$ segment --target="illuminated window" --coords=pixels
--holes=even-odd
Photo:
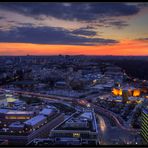
[[[4,118],[9,119],[17,119],[16,116],[7,116]]]
[[[140,96],[140,90],[139,89],[135,89],[133,92],[133,96],[136,97]]]
[[[17,119],[26,119],[26,117],[22,116],[18,116]]]
[[[119,95],[122,96],[122,91],[123,90],[119,89]]]
[[[73,133],[73,137],[75,137],[79,138],[80,137],[80,133]]]
[[[130,101],[125,102],[128,104],[129,104],[132,102]]]
[[[31,119],[29,117],[23,116],[6,116],[5,119]]]
[[[119,96],[117,95],[121,96],[122,94],[122,89],[119,89],[113,88],[112,92],[115,96]]]

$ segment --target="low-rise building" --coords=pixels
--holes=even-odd
[[[31,111],[22,111],[14,110],[4,109],[0,109],[0,127],[6,127],[13,122],[15,122],[19,120],[20,121],[24,121],[33,117],[34,115],[35,114]]]
[[[50,137],[54,137],[55,139],[55,145],[58,144],[63,143],[63,138],[66,138],[67,142],[69,140],[67,139],[75,138],[79,139],[79,145],[84,144],[97,145],[98,143],[98,129],[96,121],[96,119],[94,111],[87,110],[83,112],[77,112],[72,116],[62,123],[53,129],[51,130]],[[73,141],[71,140],[70,140],[71,142]],[[72,142],[71,144],[73,144]]]
[[[17,119],[17,114],[21,115],[20,114],[20,111],[10,112],[6,110],[1,110],[1,114],[2,114],[4,118],[7,114],[12,113],[16,113],[15,115],[16,115],[14,122],[12,122],[8,125],[6,125],[6,122],[3,126],[0,131],[0,139],[7,139],[9,143],[9,144],[16,145],[25,145],[33,140],[33,139],[38,138],[43,138],[48,136],[50,132],[50,130],[59,124],[63,121],[64,121],[64,114],[62,114],[57,111],[49,109],[44,108],[39,114],[31,118],[27,119],[25,120],[27,121],[22,121],[19,119]],[[13,116],[9,116],[14,118],[14,115]]]

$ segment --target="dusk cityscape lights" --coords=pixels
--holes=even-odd
[[[148,7],[147,3],[101,2],[21,2],[0,2],[0,146],[58,146],[124,146],[148,146],[148,32],[147,28],[148,24]]]

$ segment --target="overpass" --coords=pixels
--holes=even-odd
[[[121,123],[121,120],[120,122],[116,115],[112,112],[108,111],[108,110],[103,108],[99,106],[97,106],[93,104],[91,104],[94,109],[97,113],[100,113],[100,111],[102,115],[103,113],[106,117],[107,116],[114,121],[117,126],[122,129],[127,131],[132,132],[139,133],[139,129],[137,129],[126,127],[122,124],[124,123]]]
[[[22,91],[14,90],[0,89],[2,91],[10,91],[15,94],[20,95],[27,95],[33,97],[37,97],[44,100],[47,99],[49,99],[54,100],[54,99],[66,101],[74,101],[72,100],[76,98],[66,97],[59,96],[44,94],[38,93],[34,92],[36,93],[32,92]]]

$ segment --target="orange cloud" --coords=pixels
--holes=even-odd
[[[114,45],[108,45],[102,46],[104,45],[98,46],[84,46],[66,45],[52,45],[40,44],[22,43],[0,43],[0,55],[28,55],[26,54],[35,55],[50,55],[63,54],[76,55],[80,54],[89,55],[124,55],[122,56],[131,55],[148,55],[148,41],[132,40],[124,40],[119,43]]]

